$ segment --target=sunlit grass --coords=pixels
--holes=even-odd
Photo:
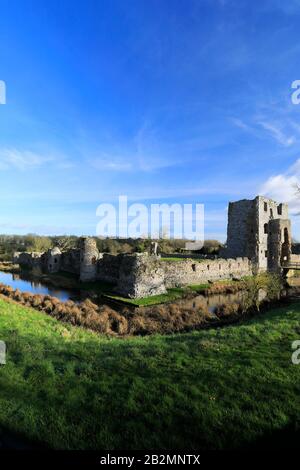
[[[291,342],[300,338],[300,303],[275,309],[242,325],[178,335],[110,339],[58,321],[41,313],[0,299],[0,339],[7,342],[7,365],[0,367],[0,426],[23,434],[33,440],[41,440],[54,448],[80,449],[187,449],[240,447],[257,440],[271,432],[279,433],[280,441],[285,439],[287,429],[295,429],[288,439],[296,436],[299,417],[299,396],[300,368],[291,363]]]

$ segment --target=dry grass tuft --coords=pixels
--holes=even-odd
[[[58,320],[93,330],[97,332],[113,336],[136,335],[167,334],[186,331],[199,328],[204,325],[208,324],[211,320],[211,315],[205,306],[197,309],[185,307],[176,303],[167,304],[156,306],[139,308],[133,312],[125,307],[122,312],[118,312],[106,305],[99,306],[88,299],[80,303],[76,303],[70,300],[64,303],[55,298],[48,295],[36,295],[21,292],[0,284],[0,293],[11,299],[24,305],[32,307],[54,317]],[[220,320],[230,317],[234,317],[241,314],[242,308],[239,304],[224,304],[216,309],[215,313]],[[239,287],[230,285],[230,292]],[[214,286],[214,292],[219,291],[219,285]],[[224,293],[224,284],[220,288]]]

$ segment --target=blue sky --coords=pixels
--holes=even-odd
[[[285,2],[278,0],[136,0],[58,1],[0,0],[0,77],[7,85],[7,104],[0,107],[0,233],[95,234],[97,221],[96,208],[101,202],[115,202],[118,196],[124,194],[134,202],[189,202],[205,204],[205,230],[207,238],[225,239],[227,201],[264,194],[290,203],[292,215],[299,210],[294,186],[300,179],[300,107],[291,103],[291,83],[300,78],[300,0]],[[294,235],[300,239],[300,223],[294,214]]]

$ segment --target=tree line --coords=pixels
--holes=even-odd
[[[63,251],[69,249],[75,249],[79,247],[79,243],[80,237],[72,235],[68,236],[42,236],[34,234],[29,234],[25,235],[0,235],[0,261],[10,261],[15,251],[21,252],[25,251],[30,252],[43,252],[57,246]],[[125,239],[103,238],[94,237],[97,243],[97,247],[100,252],[113,254],[143,252],[150,251],[151,244],[152,240],[148,239]],[[166,239],[155,240],[159,243],[159,252],[170,254],[177,253],[184,250],[186,240]],[[204,254],[217,254],[222,245],[218,240],[206,240],[204,246],[200,252]]]

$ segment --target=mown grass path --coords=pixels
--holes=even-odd
[[[72,449],[186,449],[243,447],[264,439],[270,433],[276,435],[276,443],[299,437],[300,403],[300,367],[291,363],[291,342],[300,338],[300,302],[272,310],[241,325],[177,335],[110,339],[58,321],[34,310],[0,299],[0,339],[7,342],[7,364],[0,367],[0,426],[23,435],[33,441],[40,441],[53,448]]]

